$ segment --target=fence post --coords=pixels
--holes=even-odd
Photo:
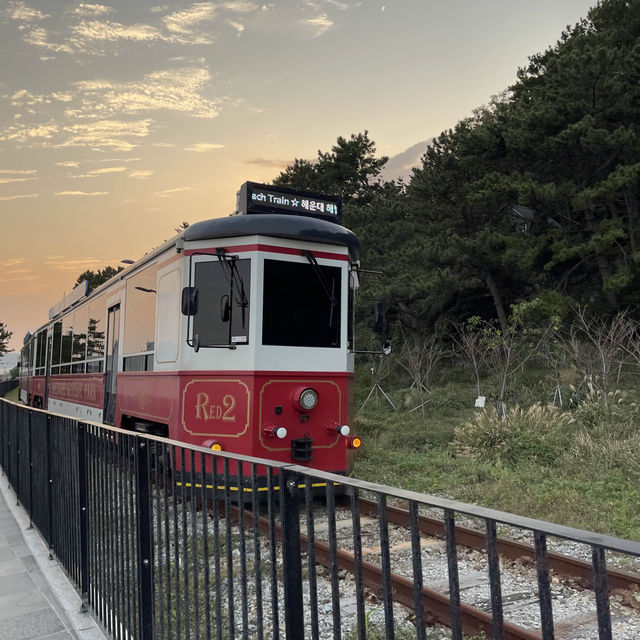
[[[80,612],[87,612],[89,577],[88,533],[88,485],[86,451],[86,423],[77,423],[78,427],[78,465],[79,487],[80,527],[80,588],[82,602]]]
[[[139,597],[140,627],[140,640],[153,640],[153,621],[154,617],[153,604],[152,559],[152,537],[150,501],[151,501],[149,472],[150,474],[148,445],[144,438],[136,437],[135,457],[136,465],[137,545]]]
[[[32,413],[31,409],[27,409],[28,413],[28,443],[29,453],[28,457],[29,473],[29,506],[28,510],[29,518],[29,524],[28,529],[33,529],[33,486],[33,455],[32,448],[33,450],[32,431]]]
[[[52,503],[53,485],[53,480],[51,471],[52,467],[51,460],[51,436],[51,423],[52,419],[51,415],[47,411],[46,418],[46,441],[47,463],[47,525],[48,529],[47,536],[47,541],[49,548],[49,560],[53,560],[53,540],[54,536],[53,531],[53,507]]]
[[[280,469],[280,484],[283,554],[285,631],[287,640],[304,640],[304,630],[300,533],[298,494],[296,474]]]

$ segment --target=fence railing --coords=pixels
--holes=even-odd
[[[484,632],[487,637],[513,639],[554,638],[554,625],[567,624],[567,603],[577,593],[580,618],[592,615],[593,638],[612,638],[617,618],[611,614],[609,559],[635,568],[640,544],[296,466],[222,453],[64,417],[0,400],[0,465],[32,520],[106,630],[116,639],[276,638],[351,639],[454,637]],[[580,585],[550,573],[550,541],[569,540],[586,548],[592,575]],[[498,533],[499,526],[532,540],[531,562],[506,562]],[[484,552],[468,552],[460,524],[480,530]],[[441,518],[442,539],[424,533],[435,515]],[[430,628],[435,622],[450,627],[442,636]],[[401,524],[398,513],[406,513],[406,521]]]
[[[0,397],[2,397],[10,391],[18,386],[18,380],[5,380],[0,382]]]

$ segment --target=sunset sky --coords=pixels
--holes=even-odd
[[[450,127],[514,81],[517,68],[558,39],[563,29],[583,17],[595,0],[278,0],[264,2],[245,0],[161,4],[139,0],[92,4],[46,0],[21,2],[0,0],[0,320],[15,332],[10,346],[19,350],[25,333],[45,323],[49,308],[71,289],[78,273],[139,256],[173,235],[178,223],[228,215],[234,209],[236,189],[246,180],[269,181],[296,157],[312,159],[319,149],[328,150],[338,137],[368,130],[380,153],[391,156]]]

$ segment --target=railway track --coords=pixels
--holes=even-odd
[[[474,605],[460,601],[460,591],[451,598],[446,585],[439,585],[434,588],[415,583],[412,577],[391,570],[386,575],[382,565],[367,559],[380,553],[380,547],[364,547],[359,550],[348,548],[348,542],[352,537],[349,518],[337,520],[337,537],[342,537],[337,548],[322,538],[329,528],[322,522],[308,535],[303,524],[300,536],[301,547],[308,552],[312,545],[315,562],[331,570],[332,565],[349,574],[358,574],[363,585],[374,598],[384,591],[386,579],[394,601],[415,612],[420,610],[419,622],[442,625],[454,629],[458,625],[461,632],[468,635],[484,634],[487,638],[500,636],[504,640],[540,640],[542,636],[540,628],[527,628],[505,620],[500,624],[501,636],[495,625],[495,612],[491,613],[491,597]],[[548,551],[547,558],[553,579],[570,579],[577,589],[588,590],[593,586],[592,568],[590,564],[576,558]],[[554,628],[556,640],[578,638],[597,637],[597,619],[594,611],[590,613],[580,612],[555,620]],[[535,550],[532,546],[506,538],[496,538],[495,548],[501,559],[529,565],[531,572],[535,559]],[[419,544],[433,549],[434,544],[444,544],[445,524],[439,519],[418,515]],[[457,525],[455,529],[455,544],[486,556],[486,537],[484,532]],[[640,576],[609,568],[607,575],[609,588],[613,591],[640,593]],[[503,594],[502,601],[505,609],[516,610],[521,606],[537,607],[536,586],[516,592]],[[365,499],[359,499],[359,508],[363,531],[368,526],[375,528],[379,514],[378,504]],[[405,529],[411,525],[411,514],[408,510],[393,506],[387,506],[385,512],[388,524]],[[405,543],[389,545],[390,553],[410,551],[412,545]],[[473,588],[482,588],[489,585],[488,570],[484,570],[486,585],[476,576],[470,582]],[[264,533],[271,531],[268,518],[259,517],[259,529]],[[245,525],[253,523],[253,512],[245,511]],[[282,529],[276,523],[275,534],[277,540],[282,540]],[[462,571],[461,591],[469,586]],[[616,616],[615,611],[611,616],[613,625],[624,617]],[[233,506],[233,517],[238,520],[240,511]],[[341,528],[346,532],[346,536],[340,536]],[[501,572],[506,575],[507,569],[503,566]],[[635,636],[622,636],[627,640]]]

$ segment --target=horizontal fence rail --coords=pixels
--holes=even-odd
[[[485,638],[530,640],[568,637],[566,629],[581,627],[584,638],[629,640],[640,626],[634,600],[640,603],[640,544],[435,497],[290,465],[218,452],[74,419],[0,400],[0,465],[32,521],[76,585],[84,601],[114,639],[168,640],[252,638],[335,640],[459,638],[485,633]],[[591,576],[583,579],[564,577],[553,563],[564,543],[581,550],[591,568]],[[520,559],[506,553],[505,534],[530,543],[530,554]],[[611,597],[609,562],[626,569],[615,574],[630,602]],[[473,549],[464,545],[470,527],[484,537]]]

